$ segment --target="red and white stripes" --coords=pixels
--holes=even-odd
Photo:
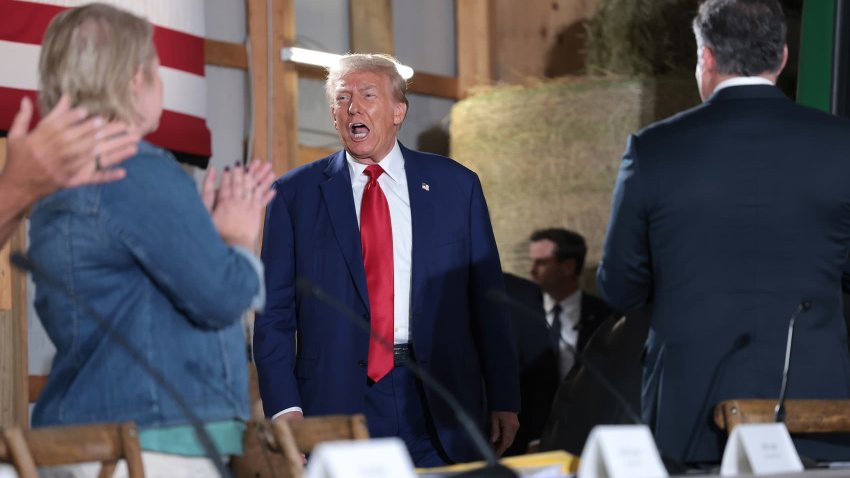
[[[210,133],[206,125],[206,84],[204,78],[204,21],[203,0],[100,0],[147,18],[155,27],[154,40],[161,63],[160,73],[164,86],[164,109],[159,129],[146,138],[161,147],[193,155],[209,157],[211,153]],[[89,0],[0,0],[0,93],[0,129],[8,129],[22,97],[26,95],[34,99],[38,85],[38,59],[43,33],[52,18],[64,9],[89,3]]]

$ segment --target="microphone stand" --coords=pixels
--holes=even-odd
[[[474,421],[450,392],[429,373],[412,360],[407,360],[402,363],[427,387],[437,393],[451,409],[464,430],[484,459],[486,463],[485,467],[451,476],[459,478],[518,478],[516,473],[498,462],[498,458],[493,450],[476,425]],[[305,295],[312,296],[321,302],[327,304],[357,325],[385,348],[392,350],[393,346],[381,336],[374,332],[368,322],[349,308],[348,306],[326,292],[322,288],[306,278],[298,277],[296,283],[297,289]]]
[[[191,409],[175,386],[166,379],[161,372],[152,366],[135,346],[87,303],[72,294],[67,285],[58,280],[20,252],[14,252],[10,257],[10,261],[15,267],[41,278],[48,284],[60,290],[76,305],[80,306],[86,314],[94,319],[109,338],[119,345],[145,373],[173,399],[189,422],[206,456],[211,461],[222,478],[228,478],[232,477],[221,456],[216,449],[201,420]]]
[[[786,418],[785,404],[789,372],[793,338],[795,327],[795,322],[798,316],[803,312],[809,310],[811,303],[807,300],[802,300],[790,319],[786,344],[786,348],[782,379],[778,400],[774,410],[774,421],[778,423],[784,423]]]

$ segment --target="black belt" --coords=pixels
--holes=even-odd
[[[413,361],[413,355],[412,346],[409,344],[395,344],[393,348],[394,364],[395,366],[399,366],[406,362]]]

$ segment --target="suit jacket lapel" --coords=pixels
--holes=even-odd
[[[588,338],[587,334],[589,322],[595,320],[594,312],[591,308],[586,299],[586,294],[582,293],[580,305],[579,321],[575,326],[578,332],[576,346],[577,350],[583,350],[585,344]]]
[[[368,308],[369,304],[366,283],[365,270],[363,264],[361,243],[354,202],[350,176],[344,151],[340,151],[332,158],[324,172],[328,178],[320,186],[337,241],[345,259],[349,273],[364,304]]]
[[[413,314],[411,320],[422,313],[421,308],[425,291],[426,274],[430,245],[431,234],[437,227],[432,195],[439,194],[438,184],[432,184],[427,169],[427,165],[416,152],[410,150],[400,145],[405,162],[405,172],[407,179],[411,213],[412,232],[411,277],[411,310]]]

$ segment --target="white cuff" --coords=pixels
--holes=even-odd
[[[281,416],[287,413],[294,412],[300,412],[303,416],[303,411],[301,407],[291,407],[283,410],[273,415],[272,420],[276,419]]]

